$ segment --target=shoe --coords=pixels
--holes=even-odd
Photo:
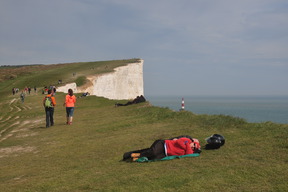
[[[131,156],[133,158],[139,158],[140,157],[140,153],[132,153]]]

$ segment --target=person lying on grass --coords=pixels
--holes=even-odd
[[[193,138],[187,135],[183,136],[180,136],[165,140],[157,140],[148,148],[128,152],[124,153],[123,157],[123,161],[135,161],[139,158],[143,157],[147,157],[150,161],[151,160],[161,159],[167,156],[178,156],[196,153],[201,153],[201,148],[198,139]]]
[[[141,96],[137,96],[133,101],[129,101],[125,104],[116,103],[115,106],[115,107],[122,106],[128,106],[129,105],[141,103],[146,101],[146,100],[142,94]]]

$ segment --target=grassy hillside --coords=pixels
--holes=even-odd
[[[65,125],[65,109],[62,105],[65,93],[56,93],[57,106],[55,110],[55,126],[45,129],[45,116],[41,101],[44,96],[40,92],[27,95],[24,104],[20,103],[19,94],[12,96],[11,91],[12,87],[39,86],[54,84],[60,79],[66,82],[70,82],[87,74],[107,72],[117,66],[125,65],[128,60],[53,65],[44,70],[33,71],[20,75],[13,79],[5,80],[0,83],[0,111],[0,187],[1,191],[103,191],[269,191],[287,191],[288,155],[287,125],[271,123],[248,123],[242,119],[220,115],[196,115],[187,111],[175,112],[168,109],[151,106],[149,102],[123,107],[113,107],[116,102],[123,103],[127,101],[115,101],[93,96],[78,99],[72,127]],[[204,139],[214,133],[224,134],[227,143],[218,150],[203,151],[199,157],[148,163],[128,163],[120,161],[124,152],[149,147],[154,140],[169,138],[180,135],[187,134],[199,139],[203,147],[205,143]],[[71,74],[76,72],[76,77]]]
[[[2,82],[0,85],[0,89],[3,94],[11,93],[11,89],[14,87],[24,89],[26,86],[42,88],[45,86],[56,85],[58,84],[58,80],[62,80],[63,83],[76,82],[81,86],[84,82],[83,81],[87,75],[105,73],[113,71],[117,67],[122,66],[139,61],[139,59],[130,59],[128,60],[124,60],[104,61],[94,62],[72,63],[61,64],[47,65],[36,65],[20,66],[12,67],[14,66],[6,67],[0,67],[0,82]]]

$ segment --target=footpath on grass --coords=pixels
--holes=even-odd
[[[10,138],[21,140],[28,138],[32,136],[37,136],[38,132],[34,128],[40,127],[43,122],[42,114],[38,112],[39,106],[35,106],[36,100],[36,95],[32,95],[27,96],[23,104],[18,95],[10,96],[6,99],[1,101],[0,104],[1,111],[0,116],[0,145]],[[0,148],[0,158],[11,155],[12,156],[16,156],[22,153],[30,153],[36,150],[36,146],[31,146],[11,145],[13,146]],[[40,114],[35,116],[30,114]]]
[[[15,134],[21,131],[23,136],[26,130],[27,131],[28,130],[24,128],[27,124],[33,124],[35,125],[40,120],[36,121],[24,120],[23,121],[22,112],[25,113],[25,111],[33,109],[29,106],[24,104],[20,105],[19,106],[20,100],[21,99],[19,99],[14,98],[9,101],[0,104],[2,109],[7,107],[6,113],[1,113],[0,120],[1,125],[0,130],[0,142],[5,140]]]

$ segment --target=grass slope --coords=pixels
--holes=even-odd
[[[0,187],[1,191],[129,191],[258,191],[287,191],[288,158],[287,125],[271,123],[248,123],[242,119],[220,115],[196,115],[187,111],[175,112],[165,108],[150,106],[149,102],[123,107],[114,107],[115,101],[93,96],[78,99],[74,117],[74,124],[70,126],[65,125],[65,108],[61,105],[64,100],[65,94],[57,92],[56,99],[58,104],[55,110],[55,126],[45,129],[45,114],[41,103],[43,96],[40,92],[27,95],[24,104],[20,104],[19,95],[12,96],[9,88],[1,89],[0,114]],[[204,147],[204,138],[214,133],[223,134],[226,138],[226,144],[219,150],[203,151],[199,157],[149,163],[126,163],[120,161],[124,152],[142,148],[150,146],[155,139],[163,139],[184,134],[190,135],[199,139]],[[10,87],[11,85],[26,86],[25,82],[44,84],[42,76],[49,77],[58,74],[61,79],[67,74],[66,82],[72,81],[74,77],[70,74],[74,71],[70,65],[60,66],[46,71],[41,71],[42,75],[33,72],[29,75],[2,82],[0,87]],[[87,74],[89,70],[82,72],[78,66],[77,74]],[[72,69],[67,73],[63,72],[68,69]]]

